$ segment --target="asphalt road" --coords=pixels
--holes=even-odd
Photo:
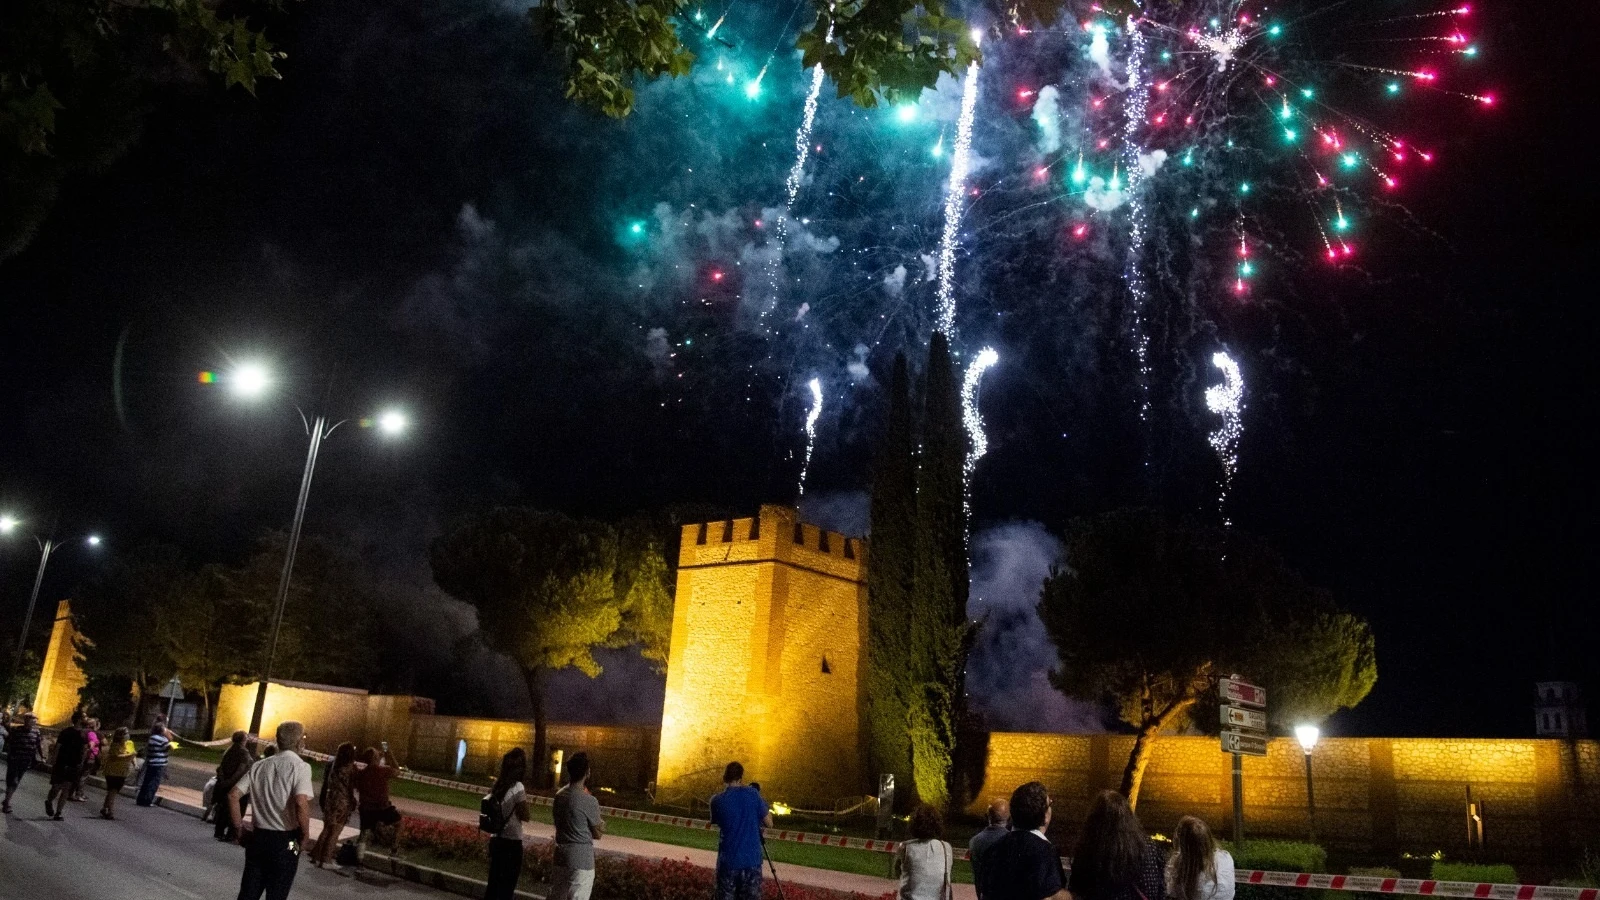
[[[183,813],[159,808],[139,808],[126,796],[118,800],[116,821],[105,821],[96,816],[104,793],[90,787],[88,802],[68,804],[64,822],[49,821],[43,813],[47,776],[34,771],[26,777],[14,801],[14,813],[0,818],[0,900],[225,900],[236,896],[243,860],[241,848],[213,840],[211,826]],[[316,869],[305,862],[295,882],[292,900],[328,900],[371,897],[398,900],[440,900],[451,895],[362,871],[359,878]]]

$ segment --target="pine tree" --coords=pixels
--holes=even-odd
[[[909,630],[915,551],[916,483],[909,375],[905,356],[899,353],[894,362],[887,419],[877,447],[873,467],[870,515],[871,559],[868,569],[868,626],[866,723],[870,772],[893,774],[900,797],[909,797],[913,788],[907,702],[912,690],[913,667]]]
[[[911,655],[916,684],[909,703],[913,777],[918,799],[941,808],[951,803],[950,783],[958,723],[963,713],[965,655],[970,645],[966,616],[968,589],[967,529],[963,467],[966,451],[959,391],[944,334],[933,334],[925,373],[920,450],[918,454],[914,569],[911,611]]]

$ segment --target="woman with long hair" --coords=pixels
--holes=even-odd
[[[1233,857],[1227,851],[1219,848],[1209,828],[1203,820],[1190,816],[1180,819],[1174,834],[1173,850],[1166,867],[1166,886],[1169,900],[1232,900],[1235,894]]]
[[[953,856],[951,845],[943,840],[943,825],[939,812],[931,805],[922,803],[913,810],[910,821],[911,840],[901,842],[894,857],[893,876],[899,880],[897,900],[952,900],[951,876]]]
[[[104,758],[102,767],[106,788],[106,796],[99,814],[104,819],[114,819],[114,809],[115,801],[126,782],[136,751],[129,728],[124,726],[116,729],[104,750]]]
[[[1107,790],[1097,795],[1091,807],[1074,854],[1068,889],[1074,900],[1166,900],[1164,864],[1161,853],[1145,835],[1142,826],[1125,798],[1117,792]]]
[[[529,817],[526,789],[523,783],[527,774],[527,755],[523,749],[515,748],[504,755],[496,781],[486,800],[489,808],[498,810],[503,826],[490,837],[488,877],[483,900],[511,900],[514,896],[522,866],[523,852],[523,838],[522,825]]]
[[[328,764],[319,796],[319,803],[323,818],[322,830],[311,852],[313,864],[324,868],[333,858],[342,832],[356,805],[355,782],[356,746],[346,741],[340,745],[333,760]]]

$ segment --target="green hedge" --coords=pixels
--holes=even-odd
[[[1352,866],[1347,874],[1351,876],[1373,877],[1389,879],[1400,879],[1404,877],[1403,873],[1397,869],[1389,867],[1368,867]],[[1393,896],[1370,892],[1353,892],[1347,895],[1352,900],[1393,900]]]
[[[1480,883],[1484,882],[1502,884],[1520,884],[1520,879],[1514,868],[1507,864],[1480,864],[1434,861],[1431,870],[1430,879],[1437,881],[1446,881]]]
[[[1234,858],[1236,870],[1261,870],[1312,873],[1327,873],[1327,854],[1323,847],[1312,843],[1275,840],[1246,840],[1237,844],[1224,844]],[[1239,885],[1236,890],[1236,900],[1283,900],[1283,889],[1267,886]],[[1295,890],[1295,900],[1323,900],[1326,892],[1319,890]]]

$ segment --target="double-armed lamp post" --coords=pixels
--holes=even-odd
[[[319,414],[309,417],[297,406],[309,443],[275,601],[275,610],[266,659],[258,685],[249,730],[250,734],[260,735],[268,690],[312,479],[321,445],[334,431],[349,420],[345,419],[330,422],[327,416]],[[224,375],[201,373],[203,383],[226,382],[237,397],[256,400],[266,394],[274,382],[267,369],[259,364],[243,363]],[[407,417],[399,411],[387,410],[374,417],[357,420],[360,427],[376,427],[381,434],[392,437],[402,434],[410,424]]]
[[[13,683],[18,672],[39,595],[48,564],[55,551],[75,541],[57,541],[54,536],[42,537],[35,535],[34,539],[40,551],[40,558],[21,632],[15,652],[8,684]],[[11,514],[0,514],[0,536],[10,535],[26,523]],[[101,544],[101,538],[93,533],[82,537],[82,544],[95,548]]]

